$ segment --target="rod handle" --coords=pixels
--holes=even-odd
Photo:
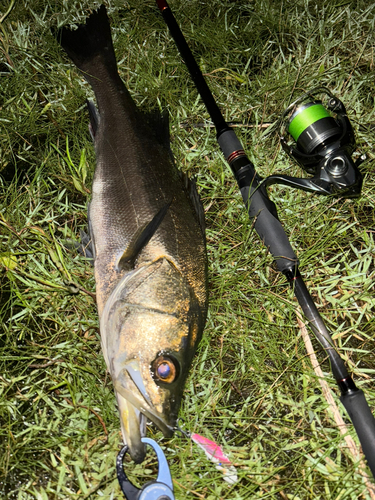
[[[372,473],[375,479],[375,419],[365,398],[363,391],[359,389],[347,392],[340,397],[341,401],[348,413],[358,436],[362,449]]]
[[[262,180],[256,172],[254,166],[243,151],[243,147],[233,130],[229,128],[218,134],[217,139],[221,149],[231,168],[235,176],[239,186],[243,200],[247,209],[250,219],[254,221],[254,227],[263,242],[273,256],[277,264],[279,270],[282,272],[295,269],[298,263],[297,258],[292,248],[289,240],[278,218],[277,210],[275,205],[268,196],[265,187],[260,184]]]

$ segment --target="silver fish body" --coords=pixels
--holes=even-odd
[[[99,112],[97,117],[91,108],[93,134],[97,161],[89,210],[90,233],[93,240],[96,290],[103,353],[114,384],[118,404],[123,435],[133,459],[138,462],[143,460],[145,451],[141,439],[145,417],[149,418],[168,436],[173,432],[189,367],[203,330],[207,311],[206,258],[202,208],[192,185],[189,193],[171,158],[168,140],[161,141],[134,103],[118,74],[108,18],[103,6],[87,19],[86,23],[74,31],[64,28],[57,33],[60,43],[94,89]]]

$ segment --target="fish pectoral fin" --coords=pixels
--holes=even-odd
[[[130,263],[130,267],[134,267],[134,262],[141,250],[145,247],[157,230],[164,218],[172,202],[172,199],[162,207],[153,218],[153,219],[140,227],[134,234],[130,242],[117,264],[117,270],[127,269]]]

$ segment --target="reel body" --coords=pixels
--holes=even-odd
[[[345,105],[337,98],[333,96],[328,89],[320,87],[302,96],[288,107],[284,112],[279,121],[279,129],[280,141],[283,148],[307,173],[312,174],[313,178],[297,178],[284,175],[271,175],[264,180],[265,186],[277,183],[325,195],[333,195],[341,197],[355,197],[360,195],[363,179],[358,167],[367,158],[363,155],[354,163],[352,155],[356,148],[354,132],[346,113]],[[325,103],[313,96],[323,93],[328,97]]]

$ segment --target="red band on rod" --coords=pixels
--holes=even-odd
[[[237,150],[230,154],[227,160],[229,164],[235,160],[237,158],[241,156],[246,156],[245,152],[242,150]]]
[[[297,279],[299,277],[297,276],[292,277],[294,278],[288,279],[288,282],[291,282]]]
[[[167,0],[156,0],[157,2],[157,4],[161,12],[162,12],[166,9],[170,7],[168,5],[166,1]]]

